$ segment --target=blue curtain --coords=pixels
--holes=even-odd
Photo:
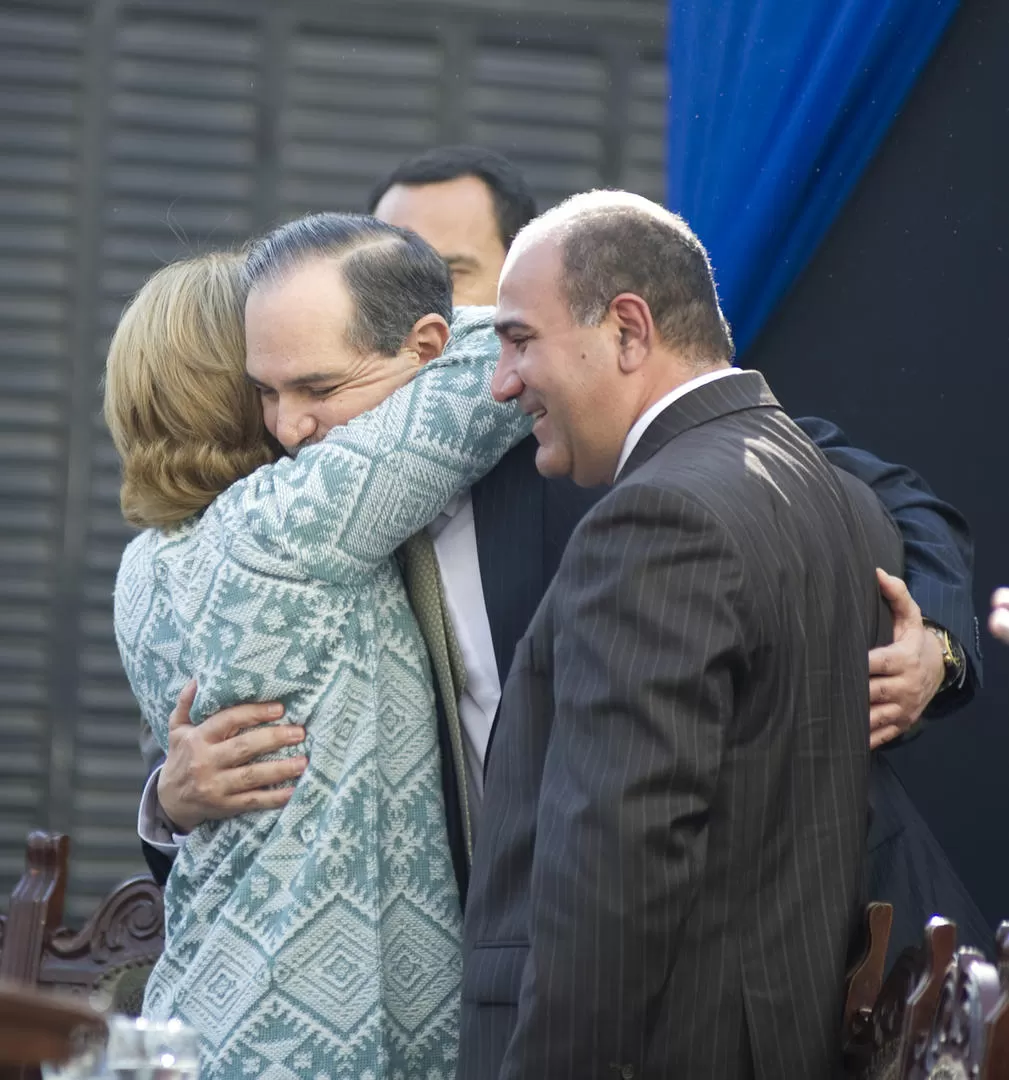
[[[956,8],[956,0],[671,0],[669,36],[670,108],[668,206],[683,215],[709,249],[726,315],[732,324],[739,354],[752,342],[775,305],[816,248],[880,142]]]

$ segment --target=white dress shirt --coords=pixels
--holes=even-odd
[[[658,416],[675,401],[692,391],[706,384],[729,375],[737,373],[741,370],[733,366],[707,372],[681,384],[649,407],[632,426],[625,439],[621,454],[618,461],[615,477],[619,478],[621,472],[634,449],[647,429]]]
[[[474,829],[478,821],[483,793],[483,765],[490,733],[501,695],[500,680],[480,573],[472,501],[468,492],[453,500],[429,528],[442,579],[448,612],[463,658],[466,674],[466,685],[459,703],[467,770],[467,788]]]
[[[454,498],[429,528],[443,583],[449,616],[461,650],[466,673],[466,685],[459,704],[466,763],[466,784],[474,830],[478,823],[483,791],[483,763],[491,729],[501,695],[501,687],[479,568],[472,500],[468,492]],[[174,856],[185,836],[174,833],[159,804],[156,792],[160,767],[151,774],[143,793],[138,818],[138,832],[141,839],[163,853]]]

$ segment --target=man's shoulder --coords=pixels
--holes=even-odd
[[[779,407],[764,407],[723,415],[683,432],[663,445],[616,485],[612,492],[625,506],[630,499],[642,508],[680,505],[686,513],[692,508],[732,534],[746,534],[757,517],[766,518],[765,527],[770,528],[775,518],[783,520],[794,512],[811,515],[817,506],[830,507],[836,516],[842,489],[834,470],[814,444]],[[600,505],[600,513],[612,513],[612,505]]]
[[[787,419],[780,409],[767,408],[718,416],[680,433],[659,447],[631,472],[621,478],[614,490],[632,484],[642,496],[646,490],[679,494],[686,498],[698,497],[703,501],[710,492],[733,487],[744,487],[751,478],[748,451],[762,438],[773,435],[779,443],[779,459],[782,467],[791,453],[791,433],[786,431]]]

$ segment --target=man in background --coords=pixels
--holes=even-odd
[[[403,162],[374,188],[367,211],[385,222],[416,231],[443,256],[452,274],[455,305],[492,305],[496,303],[498,279],[507,252],[517,232],[536,215],[535,200],[521,173],[504,157],[491,151],[467,146],[439,147]]]

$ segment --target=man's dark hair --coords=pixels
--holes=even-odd
[[[348,344],[362,352],[393,356],[398,352],[417,320],[433,312],[452,322],[452,279],[444,262],[433,248],[412,231],[393,226],[369,216],[339,213],[322,213],[299,218],[271,231],[251,244],[241,276],[246,292],[265,282],[275,281],[314,258],[331,259],[338,268],[354,303],[354,315],[346,333]]]
[[[647,302],[660,338],[666,344],[682,350],[698,365],[733,360],[734,350],[730,329],[720,308],[711,266],[705,248],[682,218],[654,204],[617,192],[609,202],[605,192],[576,195],[540,220],[546,223],[555,214],[559,215],[563,282],[573,319],[580,325],[599,325],[614,298],[623,292],[635,293]]]
[[[372,190],[368,205],[369,213],[373,213],[382,197],[393,185],[416,186],[444,182],[471,175],[482,181],[491,192],[498,231],[503,247],[507,251],[519,230],[537,215],[535,199],[520,171],[507,159],[494,151],[466,145],[457,145],[434,148],[403,161]]]

